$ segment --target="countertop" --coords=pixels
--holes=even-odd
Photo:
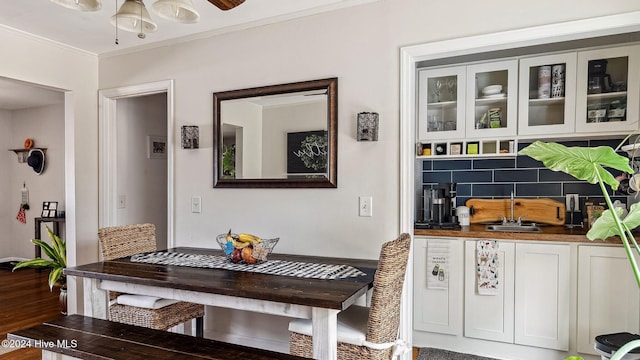
[[[503,232],[485,231],[485,224],[471,224],[470,226],[459,229],[414,229],[414,235],[419,236],[433,236],[450,237],[473,238],[485,238],[498,239],[521,240],[550,241],[575,242],[610,244],[622,244],[621,240],[617,237],[612,237],[605,240],[597,240],[591,241],[586,236],[588,228],[574,228],[570,229],[563,226],[543,225],[540,226],[542,232],[538,233],[525,233]]]

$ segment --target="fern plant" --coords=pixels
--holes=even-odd
[[[65,284],[63,271],[66,266],[66,242],[57,235],[47,226],[45,226],[51,241],[51,245],[44,241],[39,239],[31,239],[32,243],[40,247],[49,258],[49,260],[41,258],[37,258],[20,262],[14,266],[13,271],[18,269],[27,267],[38,268],[52,268],[48,278],[50,290],[53,290],[53,286],[57,283]]]

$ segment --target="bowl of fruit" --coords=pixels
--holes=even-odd
[[[280,238],[264,239],[252,234],[244,233],[232,233],[230,229],[227,234],[221,234],[217,235],[216,240],[230,261],[234,263],[256,264],[266,261],[268,256],[272,251]]]

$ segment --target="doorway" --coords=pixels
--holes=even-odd
[[[34,237],[34,218],[43,216],[43,201],[52,201],[56,203],[56,212],[52,216],[59,216],[58,210],[67,212],[67,217],[73,216],[72,205],[69,201],[72,190],[68,179],[73,179],[72,168],[65,160],[69,155],[68,142],[73,142],[68,130],[73,128],[72,117],[67,111],[67,97],[72,95],[63,90],[44,85],[8,78],[0,77],[0,142],[4,147],[4,155],[0,160],[3,171],[0,181],[0,200],[3,215],[0,224],[6,235],[0,242],[0,262],[10,265],[16,261],[33,258],[34,254],[34,246],[29,240]],[[31,167],[27,159],[29,153],[26,149],[26,138],[32,139],[32,149],[42,149],[42,169],[38,171]],[[69,237],[62,222],[62,235],[69,243]]]
[[[159,250],[174,246],[173,222],[174,218],[173,201],[174,186],[173,181],[173,149],[174,145],[173,118],[173,82],[170,80],[120,88],[101,90],[99,94],[99,137],[100,141],[99,156],[99,227],[113,226],[149,222],[155,224]]]

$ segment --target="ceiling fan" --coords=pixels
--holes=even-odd
[[[131,32],[137,32],[139,38],[145,38],[145,32],[149,33],[157,30],[157,25],[151,18],[145,6],[143,0],[125,0],[115,15],[111,16],[111,23],[117,28]],[[175,22],[187,24],[197,22],[200,16],[193,6],[192,0],[156,0],[151,6],[157,15],[165,19]],[[75,10],[86,11],[96,11],[101,9],[102,5],[101,0],[49,0],[58,5]],[[232,9],[242,4],[246,0],[206,0],[210,3],[224,11]],[[116,44],[118,44],[117,33],[116,34]],[[119,2],[116,0],[116,8]]]
[[[229,10],[243,3],[246,0],[208,0],[209,2],[217,7],[222,10]]]

